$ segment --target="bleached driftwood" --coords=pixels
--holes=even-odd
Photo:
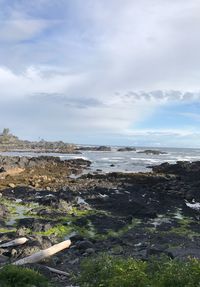
[[[69,276],[70,274],[61,270],[56,269],[45,265],[42,265],[42,267],[43,267],[54,273],[65,276]]]
[[[36,253],[24,258],[12,263],[12,264],[17,265],[22,265],[27,264],[36,263],[57,253],[63,250],[64,249],[69,248],[69,247],[71,244],[71,240],[66,240],[62,242],[52,246],[44,250],[42,250]]]
[[[25,237],[21,237],[23,238],[20,238],[10,241],[6,243],[0,244],[0,248],[5,248],[15,246],[26,244],[25,243],[29,240]]]

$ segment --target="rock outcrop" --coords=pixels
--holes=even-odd
[[[39,142],[33,141],[21,140],[16,136],[10,133],[9,129],[5,128],[0,136],[0,151],[25,151],[44,152],[48,152],[69,153],[80,153],[76,150],[76,146],[74,144],[70,144],[62,142],[63,141],[50,142],[43,140],[37,141]]]
[[[70,174],[76,171],[86,169],[91,163],[80,159],[68,161],[61,161],[56,158],[47,157],[28,159],[14,158],[0,159],[5,169],[15,165],[24,169],[20,175],[7,175],[3,171],[1,182],[0,242],[14,239],[18,236],[25,236],[30,239],[27,243],[20,247],[0,249],[1,254],[11,260],[29,255],[41,249],[52,245],[64,238],[70,238],[73,246],[67,251],[60,253],[48,262],[49,266],[69,272],[78,272],[81,259],[103,252],[118,256],[131,256],[139,259],[148,260],[152,255],[157,256],[165,255],[183,260],[189,256],[200,258],[200,181],[199,177],[200,167],[200,162],[179,162],[175,164],[162,164],[153,168],[153,172],[147,173],[128,174],[115,172],[106,174],[85,174],[77,178],[70,178]],[[61,286],[70,285],[70,277],[62,279]]]
[[[152,155],[163,155],[168,153],[158,150],[148,150],[150,149],[146,150],[139,151],[136,153],[143,153],[149,155],[149,154]]]
[[[111,147],[107,146],[79,146],[77,149],[77,151],[111,151]]]
[[[123,147],[116,150],[119,152],[125,152],[136,151],[136,148],[132,147]]]

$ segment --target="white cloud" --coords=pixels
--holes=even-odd
[[[47,21],[41,20],[21,19],[19,20],[12,20],[1,23],[0,34],[0,42],[8,42],[9,45],[13,42],[23,41],[25,40],[32,39],[32,38],[40,33],[50,26],[51,23]]]
[[[43,32],[48,28],[50,28],[54,25],[55,25],[57,21],[49,21],[45,19],[32,17],[25,11],[18,9],[20,8],[15,7],[12,10],[11,7],[7,10],[10,11],[4,17],[0,17],[0,43],[6,44],[9,45],[15,44],[21,41],[31,40],[36,36],[40,35]]]
[[[93,89],[87,89],[91,82],[89,74],[72,75],[67,73],[53,73],[37,67],[30,67],[22,73],[17,74],[6,68],[0,67],[0,85],[1,89],[0,102],[1,109],[7,110],[1,114],[3,127],[10,117],[15,124],[21,124],[25,123],[29,126],[36,126],[48,134],[52,128],[60,127],[59,130],[65,130],[73,134],[88,135],[86,134],[118,135],[126,137],[148,137],[152,136],[154,138],[175,136],[180,138],[181,132],[171,131],[134,131],[134,125],[146,119],[155,112],[160,107],[174,101],[181,101],[185,102],[200,99],[200,93],[184,93],[177,91],[157,91],[143,92],[113,93],[106,90],[101,95],[102,90],[98,91],[98,88],[93,94]],[[183,130],[181,135],[185,135]],[[186,135],[189,135],[187,130]]]
[[[79,85],[84,77],[85,76],[79,75],[57,74],[53,75],[45,74],[39,69],[34,67],[30,67],[25,71],[23,73],[17,74],[8,69],[9,68],[0,67],[0,83],[1,93],[0,98],[4,98],[5,96],[11,99],[15,99],[17,97],[29,97],[35,94],[40,93],[62,93],[68,90],[70,86]]]
[[[45,132],[48,137],[54,127],[54,134],[63,130],[68,131],[72,134],[118,134],[128,136],[127,130],[134,136],[134,125],[156,113],[159,108],[172,103],[188,103],[200,100],[199,86],[200,68],[200,60],[199,55],[200,43],[199,30],[200,20],[198,13],[200,6],[199,1],[176,0],[172,1],[143,0],[139,1],[125,0],[94,0],[54,1],[41,0],[36,2],[35,1],[17,1],[18,5],[9,6],[7,18],[1,18],[0,37],[0,95],[0,104],[1,110],[7,108],[11,113],[0,113],[1,121],[3,126],[11,118],[10,122],[13,126],[28,125]],[[180,133],[171,131],[167,134],[161,132],[157,133],[152,131],[151,136],[156,138],[160,136],[170,141],[170,135],[180,140]],[[144,132],[137,136],[146,137],[148,132]],[[186,132],[185,137],[190,135]]]
[[[124,131],[125,135],[129,138],[129,142],[131,145],[144,146],[148,146],[169,147],[190,148],[194,147],[199,148],[200,148],[199,140],[200,138],[200,130],[198,131],[193,128],[189,129],[176,129],[170,128],[172,129],[164,129],[140,130],[128,130]]]

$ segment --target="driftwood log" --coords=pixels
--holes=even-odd
[[[0,244],[0,248],[5,248],[15,246],[26,244],[25,243],[29,240],[25,237],[21,237],[23,238],[20,238],[10,241],[6,243]]]
[[[49,257],[65,249],[70,247],[71,243],[71,240],[66,240],[62,242],[52,246],[44,250],[42,250],[36,253],[24,258],[14,262],[12,264],[16,265],[20,265],[36,263],[39,262],[44,259]]]

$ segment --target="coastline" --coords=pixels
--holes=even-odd
[[[200,227],[199,222],[200,210],[198,204],[200,200],[198,175],[200,171],[200,162],[180,162],[176,164],[165,163],[152,168],[152,172],[125,173],[121,172],[99,173],[94,174],[90,173],[91,162],[81,159],[62,160],[58,157],[41,156],[36,158],[18,157],[0,157],[1,166],[6,170],[0,173],[1,181],[0,187],[1,201],[0,241],[5,242],[24,235],[30,240],[22,246],[14,248],[1,249],[1,253],[5,260],[13,260],[27,256],[39,250],[44,249],[67,238],[71,238],[72,244],[70,249],[55,256],[49,260],[49,266],[68,272],[78,272],[81,259],[103,252],[114,255],[130,256],[146,260],[152,255],[164,254],[174,258],[184,259],[189,256],[200,258],[199,244],[200,234]],[[58,286],[63,286],[62,280],[52,273],[50,277],[57,282]],[[84,171],[88,171],[88,173],[81,175]]]

